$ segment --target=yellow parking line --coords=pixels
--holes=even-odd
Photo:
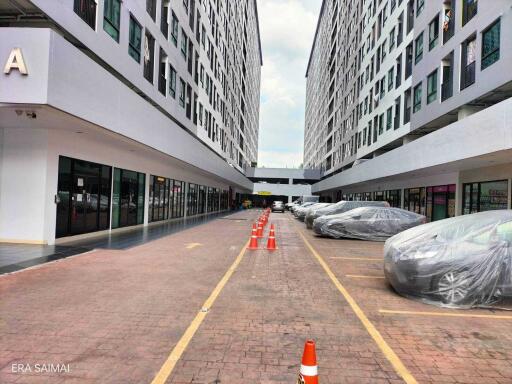
[[[462,313],[435,312],[414,311],[410,311],[388,310],[380,309],[378,313],[387,314],[409,315],[430,316],[455,317],[479,318],[502,319],[512,320],[512,316],[502,315],[488,315],[484,314]]]
[[[399,376],[408,384],[417,384],[417,381],[404,365],[400,359],[384,339],[380,333],[367,317],[363,311],[345,288],[336,277],[324,260],[313,247],[300,230],[299,233],[307,247],[325,271],[338,290],[343,296],[361,322],[382,352],[386,358],[391,364]]]
[[[367,279],[385,279],[385,277],[384,276],[380,276],[364,275],[353,275],[347,274],[346,277],[354,278]]]
[[[249,240],[244,246],[233,263],[224,275],[210,295],[204,303],[201,309],[188,327],[168,357],[151,383],[152,384],[164,384],[171,374],[176,364],[187,347],[189,343],[201,324],[220,293],[242,260],[249,243]]]
[[[345,257],[331,256],[330,259],[341,260],[346,260],[365,261],[383,261],[383,259],[381,258],[368,258],[360,257],[362,258],[354,257]]]

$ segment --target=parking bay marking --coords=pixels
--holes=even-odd
[[[411,311],[391,310],[379,309],[378,313],[385,314],[407,315],[430,316],[453,317],[480,318],[501,319],[512,320],[512,316],[502,315],[489,315],[483,314],[461,313],[438,312],[416,311]]]
[[[363,311],[345,288],[336,277],[322,257],[313,247],[301,231],[298,231],[303,241],[312,254],[317,260],[336,287],[345,299],[353,311],[359,319],[386,358],[391,364],[399,376],[408,384],[417,384],[416,380],[390,346],[389,346],[380,333],[367,317]]]
[[[202,244],[200,243],[187,243],[186,245],[186,249],[192,249],[196,247],[202,246]]]
[[[250,241],[247,241],[235,260],[231,265],[205,302],[200,310],[190,324],[175,346],[155,377],[150,384],[164,384],[171,374],[176,364],[185,350],[201,324],[220,293],[242,260]]]
[[[385,277],[384,276],[366,275],[354,275],[348,274],[344,276],[351,278],[366,279],[385,279]]]
[[[339,260],[345,260],[364,261],[383,261],[383,259],[381,258],[368,258],[360,257],[362,258],[356,257],[347,257],[335,256],[331,256],[330,259]]]

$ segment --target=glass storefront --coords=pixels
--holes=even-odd
[[[507,209],[508,189],[508,180],[500,180],[498,181],[480,182],[464,184],[463,189],[464,194],[463,199],[463,214],[468,214],[490,210]]]
[[[152,222],[170,219],[169,218],[170,189],[170,187],[172,180],[164,177],[151,175],[150,177],[149,192],[148,222]]]
[[[179,218],[184,216],[185,208],[185,182],[181,181],[174,180],[172,188],[171,205],[171,218]]]
[[[116,168],[114,170],[114,179],[112,201],[112,229],[116,228],[135,225],[144,223],[144,205],[145,183],[145,174],[133,171]]]
[[[57,197],[56,238],[72,235],[75,235],[108,229],[110,222],[111,167],[106,165],[60,156],[59,161],[58,188]]]
[[[201,186],[198,187],[198,214],[204,214],[206,211],[206,205],[207,191],[207,187],[201,185]]]
[[[456,184],[447,185],[404,189],[404,209],[418,213],[426,216],[428,221],[434,221],[455,216],[455,197]]]
[[[197,214],[198,212],[198,185],[192,183],[188,183],[187,202],[187,216],[193,216]]]

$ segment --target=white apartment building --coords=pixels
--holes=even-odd
[[[256,0],[228,1],[224,0],[10,0],[0,2],[0,198],[0,241],[52,244],[76,235],[113,230],[225,210],[234,205],[237,198],[252,191],[252,183],[244,174],[257,161],[260,87],[261,51]]]
[[[512,90],[512,40],[506,37],[512,35],[512,3],[508,0],[323,0],[307,71],[304,167],[321,169],[323,179],[313,186],[313,191],[327,200],[388,200],[390,204],[424,214],[431,220],[484,210],[510,208],[512,173],[512,115],[510,111]]]

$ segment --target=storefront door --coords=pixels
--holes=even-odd
[[[109,228],[110,196],[111,168],[107,166],[90,162],[63,157],[59,158],[59,170],[57,214],[56,237],[81,234]]]

